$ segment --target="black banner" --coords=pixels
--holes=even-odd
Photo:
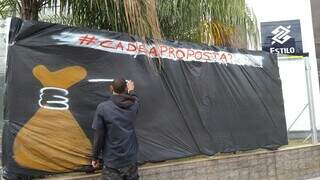
[[[136,128],[139,144],[139,163],[160,161],[202,154],[213,155],[218,152],[230,152],[260,148],[275,148],[287,143],[286,127],[281,86],[276,56],[265,52],[249,51],[181,42],[142,40],[136,37],[121,33],[70,27],[48,23],[24,21],[12,18],[8,58],[6,100],[5,124],[3,138],[3,163],[7,174],[37,175],[85,170],[90,164],[90,159],[93,131],[91,127],[93,115],[98,104],[109,99],[110,95],[108,88],[113,78],[122,77],[135,81],[137,93],[141,100],[141,105],[137,121]]]

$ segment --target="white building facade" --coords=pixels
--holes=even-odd
[[[288,20],[300,20],[303,50],[305,53],[309,53],[309,60],[311,67],[311,81],[314,104],[315,119],[317,125],[317,129],[320,129],[320,99],[319,82],[317,62],[312,17],[311,4],[309,0],[270,0],[266,1],[246,0],[248,6],[253,9],[257,18],[259,29],[261,22],[285,21]],[[287,122],[287,127],[291,126],[293,122],[303,108],[304,104],[308,102],[306,86],[304,85],[298,85],[298,82],[305,83],[304,63],[297,65],[300,63],[287,61],[283,63],[279,61],[280,73],[282,80],[285,105]],[[307,108],[293,125],[291,130],[302,131],[310,130],[310,118],[308,108]]]

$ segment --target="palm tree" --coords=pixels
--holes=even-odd
[[[252,12],[246,7],[245,0],[173,0],[169,1],[165,0],[158,0],[159,3],[158,8],[158,14],[162,32],[165,38],[173,39],[217,45],[239,47],[246,47],[247,38],[257,45],[258,37],[255,17]]]
[[[2,18],[9,15],[11,16],[14,15],[18,11],[21,18],[29,20],[38,20],[38,14],[42,7],[45,2],[45,0],[0,0],[0,15]]]
[[[16,11],[23,19],[40,20],[77,26],[104,29],[113,31],[126,32],[143,37],[158,39],[162,38],[176,40],[210,44],[214,45],[238,47],[246,47],[247,39],[251,40],[251,43],[257,46],[258,38],[257,24],[253,12],[246,7],[245,0],[146,0],[2,0],[0,8],[0,16],[4,16]],[[42,15],[41,11],[48,9],[52,11],[53,15]]]

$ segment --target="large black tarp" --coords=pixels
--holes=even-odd
[[[101,102],[109,99],[108,87],[112,78],[121,77],[133,80],[136,85],[137,93],[141,100],[141,105],[136,126],[136,130],[140,146],[139,162],[143,163],[191,156],[200,154],[213,155],[218,152],[230,152],[260,148],[272,148],[287,144],[286,126],[281,85],[276,56],[265,52],[226,48],[184,42],[143,40],[127,34],[107,31],[78,28],[39,22],[23,21],[12,18],[7,66],[5,108],[5,125],[3,135],[3,165],[8,174],[36,175],[83,170],[86,165],[90,165],[90,155],[93,132],[91,125],[96,106]]]

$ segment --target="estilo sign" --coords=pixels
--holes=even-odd
[[[300,20],[289,20],[288,21],[284,21],[262,22],[261,25],[261,32],[262,46],[262,50],[272,53],[279,54],[302,54],[303,52],[301,32]]]

